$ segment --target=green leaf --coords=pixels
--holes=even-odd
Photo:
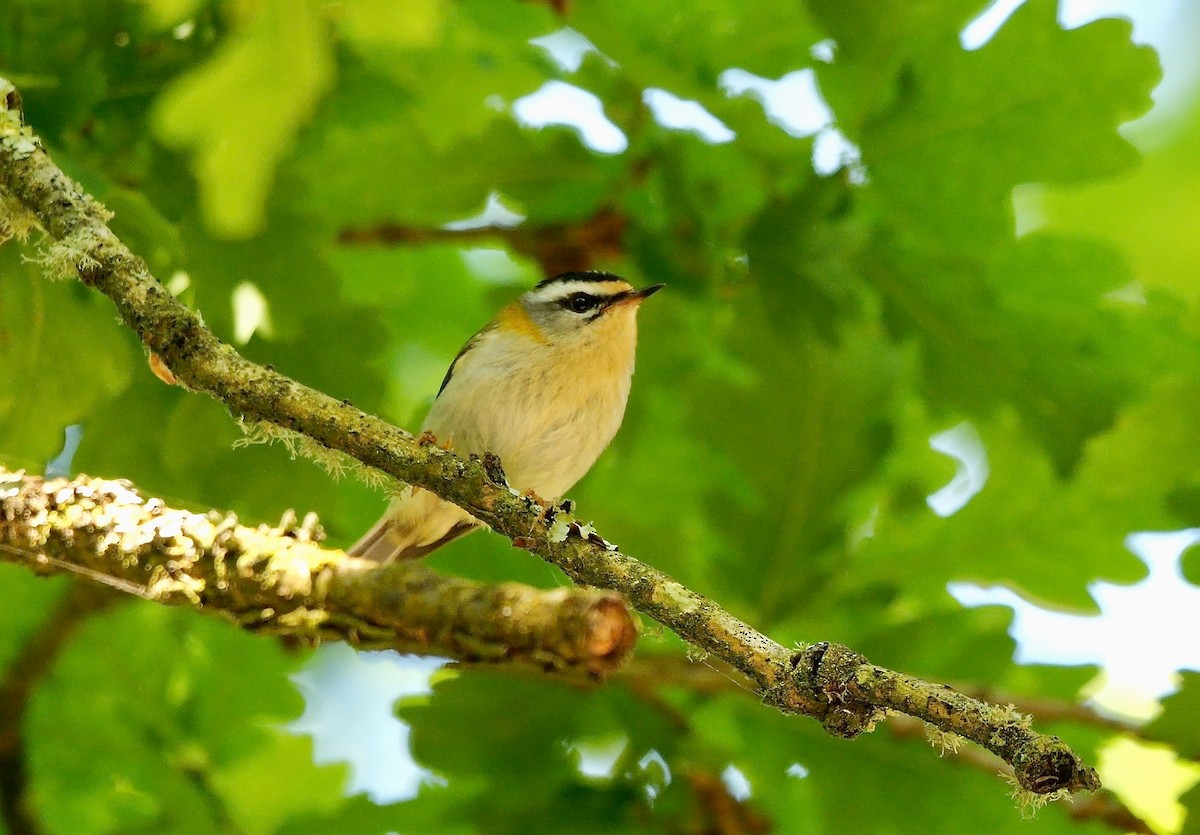
[[[401,5],[386,0],[350,0],[340,4],[332,10],[341,34],[352,45],[369,55],[380,49],[401,49],[428,46],[433,42],[441,30],[447,10],[442,0],[409,0]]]
[[[811,64],[809,49],[822,36],[800,4],[778,0],[747,5],[725,0],[705,0],[684,8],[664,0],[634,4],[605,3],[600,0],[590,0],[573,5],[570,24],[590,39],[602,53],[612,59],[637,87],[662,87],[685,98],[715,98],[722,95],[716,87],[719,74],[734,66],[765,77],[778,77]]]
[[[160,98],[152,121],[156,137],[171,147],[192,152],[194,172],[200,185],[205,223],[219,235],[235,238],[246,237],[262,228],[267,197],[276,165],[301,126],[311,118],[318,102],[332,81],[333,64],[316,0],[264,0],[256,14],[242,26],[237,35],[226,41],[208,63],[175,82]]]
[[[1064,473],[1074,466],[1085,440],[1112,424],[1120,407],[1140,393],[1148,368],[1165,371],[1195,355],[1196,345],[1164,325],[1179,308],[1169,299],[1154,296],[1144,305],[1119,302],[1107,296],[1133,280],[1119,255],[1101,244],[1036,232],[998,251],[989,265],[974,264],[943,250],[938,254],[894,244],[876,246],[868,257],[870,276],[885,298],[887,323],[899,335],[919,339],[924,358],[925,392],[932,402],[985,417],[1000,403],[1012,404]]]
[[[35,576],[22,567],[0,563],[0,671],[5,671],[26,642],[44,622],[63,593],[69,581],[64,578],[47,579]]]
[[[1171,199],[1171,195],[1196,194],[1200,189],[1200,160],[1194,150],[1200,143],[1200,109],[1178,107],[1133,134],[1144,154],[1143,163],[1129,175],[1070,188],[1046,189],[1039,204],[1049,226],[1078,234],[1102,235],[1125,252],[1141,285],[1169,292],[1189,300],[1191,322],[1195,322],[1200,296],[1200,284],[1194,280],[1194,265],[1200,261],[1200,239],[1190,233],[1200,220],[1194,201]]]
[[[62,447],[65,426],[83,421],[93,410],[112,399],[129,384],[134,369],[140,362],[130,334],[114,324],[112,304],[73,281],[48,281],[39,265],[21,262],[22,253],[13,245],[0,248],[0,388],[0,452],[16,465],[37,470]]]
[[[826,340],[835,341],[838,324],[847,319],[859,319],[876,301],[872,290],[864,281],[856,259],[868,242],[869,229],[861,216],[852,211],[843,185],[827,179],[811,179],[806,188],[787,198],[773,200],[758,213],[743,238],[747,258],[763,281],[763,291],[773,299],[768,312],[777,328],[789,330],[797,326],[816,331]]]
[[[871,184],[865,193],[892,224],[951,248],[998,242],[1011,234],[1012,218],[1009,198],[1012,187],[1024,182],[1073,182],[1111,175],[1132,165],[1137,155],[1114,128],[1148,110],[1160,72],[1153,50],[1132,45],[1128,21],[1107,18],[1069,31],[1062,30],[1055,19],[1056,3],[1037,0],[1022,5],[985,47],[970,53],[959,48],[956,28],[938,28],[922,39],[904,41],[902,62],[894,64],[896,97],[849,135],[861,145]],[[839,60],[852,64],[875,60],[885,44],[869,42],[861,52],[851,40]],[[870,15],[877,25],[893,17],[877,7]],[[830,98],[835,113],[842,113],[842,97]],[[840,91],[848,100],[858,95],[853,91]],[[959,4],[962,9],[980,4]]]
[[[288,818],[332,812],[341,808],[345,802],[343,791],[346,781],[345,765],[319,766],[313,764],[312,742],[308,737],[293,735],[279,728],[272,728],[258,751],[213,775],[213,788],[228,803],[230,819],[237,821],[240,829],[251,835],[272,835]]]
[[[286,678],[299,659],[287,657],[275,641],[257,638],[196,613],[143,604],[122,607],[88,621],[58,660],[53,673],[31,700],[26,726],[32,802],[49,833],[109,833],[139,828],[176,832],[210,832],[222,827],[239,805],[249,802],[235,777],[254,759],[264,757],[280,737],[269,726],[298,716],[301,700]],[[255,815],[261,821],[300,809],[328,808],[328,795],[339,796],[340,779],[308,778],[297,789],[304,803],[273,788],[259,796],[259,803],[282,803],[283,810],[261,809]]]
[[[1162,712],[1141,731],[1146,738],[1170,744],[1180,756],[1200,760],[1200,728],[1195,720],[1200,711],[1200,673],[1186,671],[1181,673],[1182,681],[1178,690],[1162,701]]]
[[[455,797],[449,793],[431,793],[406,803],[383,806],[377,805],[362,795],[347,799],[341,808],[334,812],[322,815],[297,816],[277,831],[277,835],[313,835],[317,833],[368,833],[397,831],[412,832],[436,832],[440,835],[472,835],[486,833],[487,829],[456,821]]]
[[[651,749],[670,759],[675,742],[664,719],[646,711],[625,690],[612,688],[588,692],[550,680],[481,671],[468,671],[436,683],[433,695],[401,703],[399,716],[411,724],[410,744],[416,760],[447,779],[446,785],[424,787],[413,808],[419,812],[425,803],[454,798],[444,821],[452,826],[469,826],[496,833],[561,831],[562,820],[570,820],[573,832],[646,831],[639,824],[648,811],[643,787],[659,779],[638,763]],[[611,776],[587,776],[578,769],[587,749],[617,746]]]
[[[870,328],[847,330],[836,345],[826,344],[811,334],[774,328],[765,304],[745,305],[727,338],[727,351],[747,367],[758,370],[751,384],[693,382],[689,428],[707,447],[724,448],[732,470],[753,492],[751,502],[718,502],[719,495],[708,496],[707,512],[720,511],[713,521],[721,533],[722,544],[713,563],[726,601],[740,601],[764,628],[792,610],[800,609],[842,565],[844,544],[863,520],[849,500],[862,485],[869,483],[893,442],[893,399],[907,372],[903,355],[881,345]],[[723,443],[731,431],[748,442]],[[777,397],[780,391],[804,393],[794,397]]]
[[[822,94],[833,107],[839,123],[852,137],[878,113],[889,113],[895,109],[897,100],[909,84],[910,67],[928,55],[932,65],[956,50],[958,34],[967,23],[987,7],[985,0],[935,0],[909,5],[899,12],[868,0],[807,0],[806,5],[815,20],[832,42],[835,60],[816,66]]]
[[[319,218],[331,231],[347,227],[373,227],[385,221],[425,231],[477,214],[493,190],[502,194],[534,223],[572,222],[591,216],[630,164],[619,156],[600,156],[583,147],[573,132],[556,127],[534,132],[520,127],[511,119],[488,118],[481,132],[466,131],[456,143],[435,145],[421,138],[423,121],[436,117],[440,104],[428,101],[423,108],[414,107],[397,84],[377,70],[350,62],[343,68],[336,96],[331,99],[322,118],[301,139],[292,173],[300,193],[296,201],[310,216]],[[332,169],[339,172],[338,177],[327,176]]]
[[[555,20],[549,7],[537,3],[500,7],[485,0],[464,0],[454,5],[454,26],[445,28],[435,42],[432,30],[424,37],[423,49],[414,49],[415,44],[376,44],[360,53],[365,64],[389,77],[402,88],[409,103],[407,110],[420,134],[407,138],[442,153],[468,137],[477,137],[495,121],[509,120],[508,109],[516,99],[537,89],[546,80],[545,63],[539,50],[528,41],[554,28]],[[405,6],[404,17],[409,20],[410,10]],[[428,13],[418,5],[417,15]]]
[[[939,519],[924,505],[924,498],[938,486],[933,476],[938,458],[918,434],[887,476],[890,487],[872,535],[855,556],[854,576],[860,583],[883,578],[924,594],[941,595],[945,582],[952,579],[1010,586],[1037,600],[1094,611],[1087,587],[1096,578],[1129,584],[1144,576],[1144,565],[1124,548],[1124,539],[1131,531],[1179,528],[1181,521],[1172,508],[1172,499],[1181,488],[1200,489],[1200,472],[1190,451],[1199,441],[1192,416],[1200,402],[1200,390],[1189,382],[1165,383],[1113,427],[1090,442],[1075,477],[1067,482],[1057,478],[1010,419],[980,427],[991,471],[984,489],[953,516]],[[919,572],[906,569],[920,564]]]

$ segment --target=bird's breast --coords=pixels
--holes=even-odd
[[[547,499],[560,497],[584,475],[612,439],[623,420],[633,369],[633,350],[613,350],[611,345],[593,346],[589,356],[534,341],[516,332],[492,335],[460,360],[452,379],[432,407],[424,427],[440,439],[450,439],[456,452],[467,453],[493,452],[500,457],[510,484],[517,489],[530,489]]]

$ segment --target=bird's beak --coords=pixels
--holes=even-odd
[[[648,286],[640,290],[627,292],[622,294],[613,301],[610,307],[616,307],[631,304],[635,306],[640,305],[641,302],[661,289],[666,285],[660,283]]]

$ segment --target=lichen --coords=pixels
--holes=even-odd
[[[26,241],[31,231],[40,228],[36,218],[22,203],[4,191],[0,189],[0,244],[14,238],[22,242]]]
[[[934,748],[939,750],[939,755],[944,757],[947,753],[957,754],[963,739],[956,734],[942,730],[930,724],[925,724],[925,730],[926,738]]]
[[[1020,712],[1014,704],[1010,703],[997,709],[997,713],[996,722],[1002,724],[1014,724],[1022,728],[1028,729],[1032,727],[1033,720],[1032,716]]]
[[[257,421],[243,418],[238,422],[244,436],[233,443],[234,448],[243,448],[251,445],[278,443],[284,447],[292,458],[303,457],[313,461],[333,478],[339,480],[348,473],[373,489],[384,490],[391,487],[394,492],[403,488],[400,484],[375,468],[369,467],[341,452],[333,450],[306,436],[264,421]]]
[[[311,638],[319,635],[320,629],[329,619],[328,613],[322,610],[300,607],[290,611],[280,614],[276,618],[276,622],[290,632],[298,632],[308,634]]]
[[[18,162],[26,159],[41,148],[41,141],[28,126],[21,124],[18,116],[11,111],[0,109],[3,118],[0,118],[0,144],[5,152]]]
[[[101,264],[90,254],[99,241],[96,237],[85,230],[81,231],[42,248],[36,256],[25,259],[41,266],[48,276],[53,279],[73,278],[80,272],[97,268]]]
[[[1013,787],[1010,795],[1013,799],[1023,819],[1033,819],[1041,809],[1051,803],[1070,795],[1070,790],[1062,788],[1052,792],[1041,794],[1023,788],[1014,774],[1001,772],[1001,776]]]

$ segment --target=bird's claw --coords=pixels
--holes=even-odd
[[[526,488],[520,492],[520,497],[530,504],[540,509],[542,519],[551,518],[557,507],[543,499],[532,489]]]
[[[449,452],[452,448],[452,438],[448,438],[444,441],[440,442],[436,436],[429,430],[422,430],[416,438],[416,442],[421,446],[434,446]]]

